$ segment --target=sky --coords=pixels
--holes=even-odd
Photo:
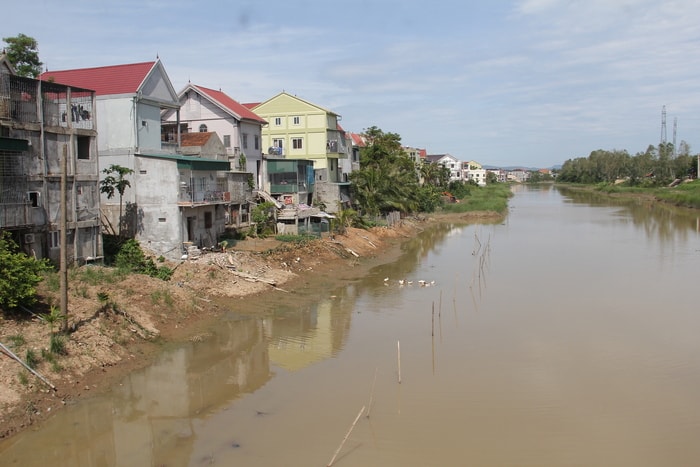
[[[155,0],[84,1],[26,0],[5,2],[0,37],[14,37],[21,33],[36,38],[44,68],[53,71],[161,60],[176,92],[190,83],[221,90],[240,103],[260,102],[285,91],[339,114],[344,130],[359,133],[372,126],[400,135],[403,145],[426,149],[428,154],[450,154],[463,161],[475,160],[487,166],[549,168],[578,157],[586,157],[594,150],[625,150],[633,155],[663,141],[689,144],[693,155],[700,151],[700,4],[697,0],[348,0],[341,2],[326,0],[201,0],[194,2]]]

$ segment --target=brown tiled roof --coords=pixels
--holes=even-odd
[[[214,133],[210,132],[195,132],[191,133],[185,133],[181,134],[181,146],[204,146],[210,138]]]

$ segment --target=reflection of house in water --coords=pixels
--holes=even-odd
[[[336,355],[343,347],[349,330],[351,314],[342,310],[350,308],[342,307],[343,302],[335,298],[312,304],[309,310],[301,312],[295,312],[294,316],[285,316],[284,319],[266,320],[265,333],[268,343],[268,351],[271,364],[292,371],[299,370],[332,356]]]
[[[70,452],[73,458],[52,459],[51,450],[37,449],[35,461],[27,463],[35,465],[56,463],[60,465],[179,465],[183,459],[190,459],[196,438],[197,420],[217,411],[228,402],[262,387],[271,377],[267,347],[263,338],[263,325],[259,319],[222,321],[215,331],[215,335],[164,354],[154,365],[142,371],[134,372],[107,396],[84,402],[75,410],[67,412],[63,424],[52,424],[44,428],[48,440],[58,440],[70,444],[70,448],[61,449],[60,453]]]

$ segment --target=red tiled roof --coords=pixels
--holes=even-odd
[[[104,95],[129,94],[136,93],[146,77],[156,63],[152,61],[140,63],[59,71],[48,71],[41,74],[39,79],[82,88],[94,90],[97,96]]]
[[[247,107],[241,104],[222,92],[196,85],[193,86],[228,109],[243,119],[251,120],[263,123],[267,123],[265,120],[253,112]]]
[[[350,135],[353,141],[353,142],[356,146],[363,147],[365,146],[365,142],[363,138],[360,134],[354,133],[351,132]]]
[[[256,102],[252,103],[243,103],[242,105],[247,108],[252,110],[254,108],[261,104],[261,102]]]

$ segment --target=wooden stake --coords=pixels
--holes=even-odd
[[[398,383],[401,384],[401,366],[400,347],[400,341],[397,341],[397,348],[398,354],[397,358],[398,362]]]
[[[434,324],[435,310],[434,303],[433,301],[432,308],[432,325],[431,336],[434,336]]]
[[[343,446],[349,437],[356,424],[361,416],[365,409],[365,406],[363,406],[344,438],[340,445],[334,454],[331,460],[326,466],[329,467],[333,464],[337,456],[341,450]]]

